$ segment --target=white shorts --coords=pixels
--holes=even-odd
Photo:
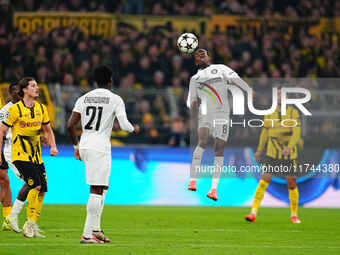
[[[5,143],[4,150],[3,149],[5,159],[9,166],[12,170],[13,172],[17,177],[18,178],[22,180],[23,180],[21,175],[18,170],[12,162],[12,158],[11,155],[12,157],[11,149],[12,149],[10,144]]]
[[[204,127],[209,129],[209,134],[213,136],[213,138],[218,138],[222,140],[227,141],[228,140],[229,132],[229,127],[230,123],[229,122],[230,118],[228,113],[216,113],[212,114],[204,115],[199,115],[198,122],[199,127],[197,128],[201,128]]]
[[[109,186],[109,180],[111,169],[111,153],[104,153],[89,149],[80,149],[80,159],[84,162],[86,171],[86,182],[88,185],[101,186]]]

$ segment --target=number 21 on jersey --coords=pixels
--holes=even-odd
[[[89,119],[87,123],[84,128],[88,130],[93,130],[94,128],[97,132],[99,130],[101,122],[103,107],[101,106],[95,107],[97,106],[87,106],[86,109],[86,116],[89,116]],[[94,120],[95,122],[95,128],[94,125]],[[96,118],[96,122],[95,120]]]

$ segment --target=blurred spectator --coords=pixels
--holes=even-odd
[[[153,82],[152,87],[160,89],[164,89],[165,87],[165,83],[164,85],[165,80],[164,73],[161,71],[156,71],[154,74],[153,78]]]
[[[64,73],[62,85],[67,86],[73,86],[74,84],[74,78],[72,74],[70,73],[66,73],[68,72]]]
[[[47,84],[49,80],[48,68],[45,64],[41,64],[41,65],[37,67],[36,75],[37,80],[39,83],[43,83]]]
[[[156,128],[155,127],[154,118],[150,113],[146,113],[143,117],[142,122],[143,123],[140,134],[141,135],[144,137],[144,142],[148,144],[156,144],[160,142],[159,139],[159,134]]]
[[[186,140],[186,136],[185,131],[183,120],[181,118],[177,118],[172,121],[171,130],[170,137],[169,135],[168,145],[175,147],[183,146],[187,146]]]
[[[146,56],[145,56],[141,58],[140,59],[137,67],[136,74],[137,81],[141,83],[144,87],[149,87],[151,86],[152,76],[152,70],[150,67],[150,61],[148,57]]]
[[[144,10],[144,0],[125,0],[124,3],[124,13],[127,14],[143,14]]]

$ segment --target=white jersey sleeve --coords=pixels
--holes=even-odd
[[[196,81],[197,78],[195,74],[190,80],[189,87],[189,91],[187,101],[187,107],[190,109],[193,102],[197,101],[198,97],[197,92],[197,87],[198,83]]]
[[[7,119],[8,115],[8,110],[13,104],[14,103],[10,102],[5,105],[5,106],[0,109],[0,122],[1,124],[3,120]],[[12,136],[11,128],[10,127],[6,134],[6,142],[11,142]]]
[[[81,100],[83,98],[79,98],[76,102],[74,107],[73,110],[75,112],[81,113],[82,111],[82,107],[81,109],[82,105]]]
[[[225,81],[229,84],[233,84],[238,86],[245,91],[248,91],[249,87],[250,88],[247,83],[243,81],[235,71],[228,67],[224,65],[220,65],[222,66],[222,75]]]
[[[117,107],[115,111],[115,114],[118,120],[120,126],[122,130],[124,130],[130,132],[134,131],[134,128],[130,122],[128,121],[125,108],[125,105],[122,99],[119,96],[119,98],[117,101]]]

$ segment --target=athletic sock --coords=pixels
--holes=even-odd
[[[261,179],[256,190],[256,192],[255,194],[252,208],[251,213],[256,215],[257,212],[259,208],[264,195],[264,193],[266,189],[269,184],[266,181],[262,180]]]
[[[36,203],[37,197],[39,193],[39,191],[35,189],[31,189],[28,194],[27,199],[27,219],[30,221],[34,221],[34,216],[36,208]]]
[[[38,220],[40,216],[42,208],[44,196],[42,196],[38,195],[36,198],[34,215],[33,216],[33,221],[36,223]]]
[[[289,189],[289,195],[290,205],[291,217],[296,216],[297,216],[298,209],[298,205],[299,195],[298,188],[296,187],[293,189]]]
[[[11,218],[17,218],[22,209],[24,205],[24,201],[22,201],[18,199],[16,199],[12,207],[12,209],[10,215]]]
[[[190,181],[196,180],[197,178],[197,171],[198,171],[201,164],[202,157],[205,150],[205,149],[199,146],[197,146],[194,151],[193,153],[191,166],[190,173]]]
[[[7,206],[9,207],[3,207],[3,218],[5,218],[9,216],[11,212],[11,206]]]
[[[98,221],[99,212],[101,205],[102,199],[102,195],[99,195],[90,193],[90,194],[87,206],[87,213],[86,220],[84,228],[83,236],[86,238],[90,238],[92,237],[92,233]]]
[[[213,174],[212,181],[211,189],[217,189],[217,188],[219,181],[222,170],[222,168],[224,164],[224,157],[222,156],[215,156],[214,161],[214,170]]]
[[[102,198],[101,201],[101,205],[99,209],[98,218],[94,228],[94,230],[99,231],[101,230],[101,218],[104,206],[105,199],[107,191],[108,190],[103,190]]]

